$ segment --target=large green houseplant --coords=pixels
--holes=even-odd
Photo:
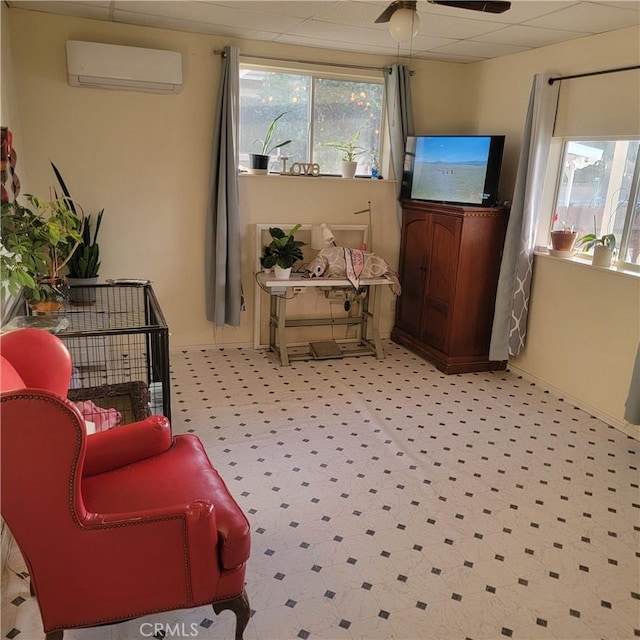
[[[0,225],[1,229],[0,273],[4,292],[16,296],[23,288],[26,298],[37,311],[53,311],[61,309],[69,288],[62,273],[81,241],[84,221],[82,209],[75,203],[76,212],[72,211],[67,198],[56,198],[46,201],[34,195],[25,195],[27,204],[23,205],[16,200],[2,204]]]
[[[303,253],[301,248],[306,243],[295,240],[294,235],[301,225],[297,224],[286,234],[282,229],[275,227],[269,228],[269,232],[272,239],[269,245],[265,246],[261,260],[261,264],[264,269],[274,269],[276,277],[280,279],[285,279],[289,277],[291,269],[296,261],[303,259]]]

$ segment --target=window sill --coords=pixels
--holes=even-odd
[[[561,257],[551,256],[546,247],[535,247],[534,256],[555,261],[559,261],[576,265],[581,268],[586,268],[595,269],[625,276],[635,278],[640,278],[640,271],[635,271],[626,267],[621,266],[603,267],[593,266],[591,263],[591,255],[584,256],[579,254],[569,257]]]
[[[297,179],[303,178],[321,180],[347,180],[366,181],[376,183],[383,183],[396,182],[394,180],[379,178],[374,180],[369,176],[356,176],[353,178],[343,178],[338,175],[318,175],[320,176],[282,174],[273,172],[268,174],[251,174],[247,172],[239,172],[239,177],[243,178],[248,177],[252,179],[279,178],[299,178]]]

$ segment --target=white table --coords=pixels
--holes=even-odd
[[[360,303],[360,311],[357,316],[340,318],[314,318],[286,319],[286,307],[287,299],[292,297],[307,287],[321,288],[326,290],[339,289],[354,289],[348,279],[328,278],[315,278],[301,277],[294,273],[289,280],[278,280],[273,275],[261,272],[255,275],[258,285],[270,294],[269,348],[278,355],[282,366],[288,366],[292,360],[303,360],[315,357],[311,351],[303,353],[291,353],[287,344],[286,330],[289,327],[350,325],[358,326],[358,335],[355,343],[346,341],[339,343],[341,356],[352,356],[373,355],[380,359],[384,358],[379,331],[380,309],[380,300],[383,287],[392,285],[391,281],[385,277],[360,279],[359,284],[364,293]]]

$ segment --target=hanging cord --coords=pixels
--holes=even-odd
[[[257,279],[258,273],[264,273],[264,271],[260,272],[254,273],[254,278],[257,285],[266,293],[270,295],[273,295],[268,287],[263,286]],[[289,296],[288,295],[276,296],[283,298],[287,300],[291,300],[295,298],[298,294],[293,293],[293,294]],[[285,282],[287,281],[282,281]]]

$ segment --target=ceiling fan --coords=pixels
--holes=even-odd
[[[502,13],[510,9],[511,2],[504,0],[483,1],[481,0],[426,0],[434,5],[441,5],[476,11],[492,13]],[[389,22],[393,14],[399,9],[408,9],[416,11],[417,7],[417,0],[394,0],[374,22],[381,23]]]

